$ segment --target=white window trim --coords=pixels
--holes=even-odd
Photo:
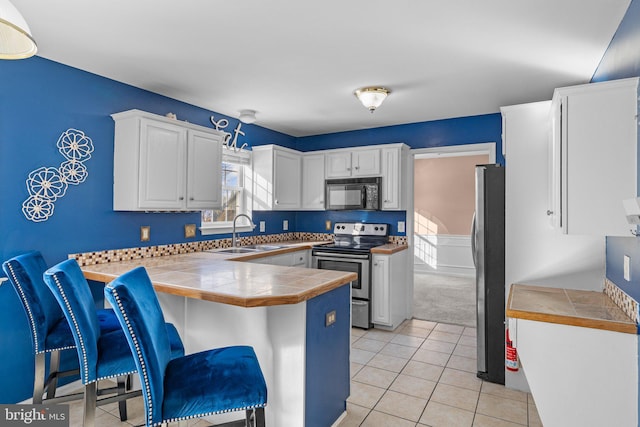
[[[230,221],[223,222],[202,224],[199,228],[200,234],[204,236],[208,235],[223,234],[228,234],[233,232],[233,223]],[[240,163],[252,169],[252,159],[250,151],[245,151],[230,153],[226,145],[223,149],[223,160],[229,160],[236,161],[241,160]],[[244,194],[246,208],[244,213],[251,217],[252,217],[252,210],[251,208],[253,203],[250,188],[246,187],[251,185],[251,180],[245,181],[243,194]],[[236,227],[236,232],[249,232],[255,230],[255,225],[246,224],[246,218],[241,218]]]

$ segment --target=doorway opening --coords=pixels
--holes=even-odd
[[[475,164],[495,163],[495,143],[486,143],[418,150],[412,150],[411,172],[412,190],[407,216],[408,236],[413,273],[412,312],[414,318],[431,321],[476,327],[476,303],[475,272],[471,252],[471,225],[475,202]]]

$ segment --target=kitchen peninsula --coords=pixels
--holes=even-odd
[[[145,267],[156,289],[166,320],[175,324],[184,342],[187,354],[215,347],[234,345],[249,345],[254,347],[268,385],[268,405],[265,412],[267,425],[282,426],[331,426],[346,410],[346,400],[349,394],[350,307],[350,282],[357,278],[355,273],[237,262],[254,258],[256,254],[226,254],[219,251],[207,251],[82,266],[86,279],[106,283],[137,266]],[[215,423],[233,420],[237,414],[215,419]],[[296,251],[297,246],[279,251]]]

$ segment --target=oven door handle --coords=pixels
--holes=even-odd
[[[365,260],[369,259],[369,255],[364,255],[350,254],[340,253],[339,255],[335,253],[320,252],[316,252],[311,255],[320,259],[334,260],[338,260],[347,258],[350,259],[360,259]]]
[[[369,304],[368,301],[364,301],[356,300],[352,299],[351,304],[357,306],[365,306]]]

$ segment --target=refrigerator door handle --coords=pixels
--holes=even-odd
[[[476,255],[476,212],[474,211],[473,213],[471,225],[471,245],[472,257],[474,268],[478,267],[477,266]]]

